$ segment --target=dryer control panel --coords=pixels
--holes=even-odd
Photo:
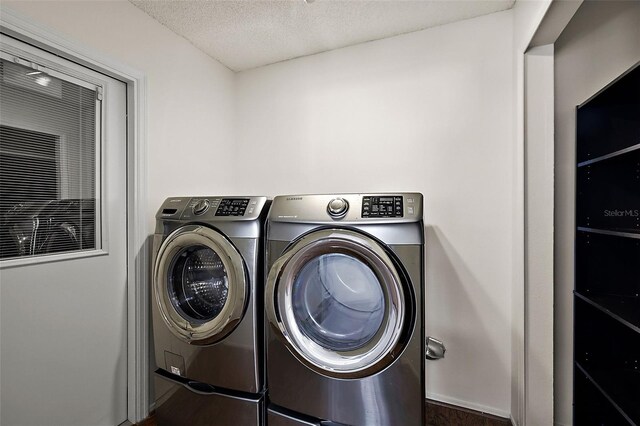
[[[351,225],[356,224],[367,224],[410,223],[421,221],[423,217],[423,195],[415,192],[397,192],[395,193],[352,193],[287,195],[275,197],[269,213],[268,220],[272,223],[278,222],[289,223],[337,224]]]
[[[383,217],[388,218],[399,218],[403,217],[403,197],[391,195],[389,196],[364,196],[362,199],[362,217],[365,218]]]

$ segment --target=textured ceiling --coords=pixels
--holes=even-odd
[[[135,5],[176,33],[184,37],[197,47],[234,71],[241,71],[281,61],[369,41],[393,36],[508,9],[513,6],[514,0],[441,0],[437,1],[393,0],[306,0],[273,1],[263,0],[129,0]]]

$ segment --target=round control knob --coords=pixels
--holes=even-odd
[[[343,217],[347,213],[349,206],[348,202],[342,198],[336,198],[331,200],[327,206],[327,210],[328,214],[332,217],[337,218]]]
[[[205,213],[208,209],[210,205],[210,204],[209,200],[205,199],[203,199],[198,202],[193,208],[193,213],[196,215],[201,215]]]

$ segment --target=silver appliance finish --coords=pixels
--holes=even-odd
[[[322,426],[319,420],[311,418],[304,418],[300,414],[294,413],[287,413],[276,407],[270,406],[267,411],[267,424],[270,426]]]
[[[394,193],[390,194],[340,194],[280,196],[275,198],[267,219],[267,286],[265,292],[265,306],[269,325],[267,333],[267,370],[271,408],[268,419],[285,424],[309,424],[310,419],[349,425],[422,425],[424,421],[425,382],[424,377],[425,350],[424,313],[424,234],[422,216],[422,195],[418,193]],[[385,209],[381,216],[370,217],[365,214],[375,196],[395,200],[391,214]],[[301,413],[299,423],[291,413]],[[377,332],[368,332],[371,323]],[[286,416],[277,410],[283,406]]]
[[[167,199],[158,211],[153,243],[152,308],[153,343],[156,368],[172,375],[177,382],[186,380],[198,388],[199,384],[211,385],[221,395],[225,393],[249,400],[237,406],[251,406],[253,400],[262,407],[263,399],[254,396],[265,391],[263,299],[262,235],[266,213],[269,203],[266,197],[176,197]],[[243,216],[232,206],[223,212],[222,205],[229,200],[248,200],[242,202]],[[169,399],[166,387],[161,389],[156,395],[158,402]],[[157,383],[167,382],[164,377]]]
[[[246,425],[265,425],[264,394],[250,394],[246,396],[241,396],[213,391],[209,392],[193,388],[187,383],[181,383],[159,375],[155,375],[155,389],[167,389],[156,401],[155,414],[156,424],[160,426],[173,425],[179,426]]]

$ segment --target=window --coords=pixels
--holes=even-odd
[[[54,69],[2,50],[0,63],[0,260],[39,257],[55,253],[82,252],[101,248],[100,203],[100,155],[101,92],[100,87]]]

